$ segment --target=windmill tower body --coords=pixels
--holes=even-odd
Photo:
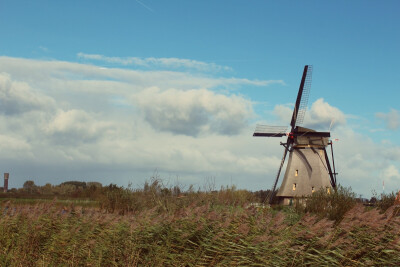
[[[294,138],[294,144],[291,151],[289,153],[289,158],[288,163],[282,183],[278,191],[277,195],[280,204],[289,205],[291,204],[293,198],[305,197],[311,195],[313,192],[322,188],[330,191],[332,187],[328,167],[329,162],[326,159],[326,147],[329,141],[327,137],[302,137],[301,135]],[[297,127],[299,128],[299,135],[303,132],[316,132],[310,129]]]
[[[287,142],[281,144],[285,149],[277,175],[270,196],[270,203],[272,203],[273,197],[273,192],[275,192],[281,171],[289,151],[289,158],[283,181],[277,194],[279,202],[287,205],[292,203],[293,198],[310,196],[313,192],[322,188],[330,192],[331,188],[336,188],[336,177],[332,146],[332,142],[329,142],[330,132],[320,132],[299,126],[303,121],[307,105],[311,81],[312,66],[306,65],[304,69],[296,101],[290,124],[291,128],[290,132],[286,133],[287,127],[276,126],[258,125],[257,126],[253,136],[264,137],[282,137],[287,136]],[[333,171],[330,164],[326,149],[329,144],[332,152]]]

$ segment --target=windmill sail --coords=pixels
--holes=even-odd
[[[281,137],[285,135],[286,135],[287,126],[276,126],[260,125],[258,124],[253,135],[254,136],[260,136],[277,137]]]
[[[302,125],[304,120],[305,114],[307,109],[310,92],[312,79],[312,66],[308,64],[308,67],[303,90],[301,99],[299,107],[297,116],[296,125]]]
[[[304,117],[308,102],[309,95],[311,87],[312,75],[312,66],[308,65],[307,64],[304,68],[304,69],[296,101],[290,125],[292,126],[292,131],[293,131],[295,127],[303,122]]]

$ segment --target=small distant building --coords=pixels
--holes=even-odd
[[[4,173],[4,189],[3,187],[4,192],[7,192],[8,191],[8,187],[9,173]]]

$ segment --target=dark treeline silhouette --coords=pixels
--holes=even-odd
[[[0,197],[27,198],[52,198],[56,196],[59,197],[73,198],[96,199],[98,195],[102,193],[103,189],[103,185],[98,182],[93,182],[71,181],[64,182],[58,185],[53,185],[49,183],[42,186],[36,185],[33,180],[26,180],[21,188],[15,188],[9,189],[7,193],[0,194]]]

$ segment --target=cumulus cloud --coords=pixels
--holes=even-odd
[[[321,97],[312,104],[310,109],[306,111],[303,124],[307,127],[318,130],[328,130],[332,127],[333,128],[342,125],[346,124],[346,117],[344,113],[337,108],[332,106],[328,103],[324,101]],[[275,105],[273,113],[284,123],[290,124],[293,112],[293,107],[286,105]]]
[[[69,145],[81,143],[95,142],[99,138],[112,126],[112,122],[103,122],[91,114],[82,110],[71,109],[66,111],[60,110],[57,113],[48,123],[45,130],[48,135],[52,137],[54,142],[57,144]]]
[[[54,103],[53,99],[39,92],[33,90],[27,83],[14,81],[12,80],[10,75],[6,73],[0,73],[0,112],[7,115],[16,115],[21,113],[28,112],[34,110],[39,110],[53,107]]]
[[[81,52],[77,54],[78,58],[89,60],[101,61],[114,64],[127,65],[133,65],[150,68],[166,68],[181,69],[179,68],[191,69],[199,71],[209,72],[218,71],[231,71],[232,69],[226,66],[221,66],[214,63],[209,63],[193,60],[188,59],[172,58],[157,58],[151,57],[147,58],[129,57],[108,57],[103,55],[93,54],[86,54]]]
[[[391,130],[397,130],[400,126],[400,115],[399,111],[395,109],[391,109],[390,112],[386,113],[381,113],[383,112],[376,113],[376,117],[383,120],[386,124],[386,127]]]
[[[325,102],[323,98],[320,98],[313,103],[310,110],[306,112],[305,116],[304,121],[305,126],[315,129],[325,130],[329,130],[332,123],[332,127],[336,127],[342,125],[346,123],[346,117],[344,113],[337,108],[330,105],[329,103]]]
[[[148,88],[133,96],[134,101],[140,108],[144,114],[146,120],[156,129],[175,133],[195,136],[207,132],[211,132],[230,135],[239,133],[247,124],[248,119],[252,113],[251,105],[250,101],[235,95],[227,96],[215,93],[206,89],[182,91],[171,89],[163,91],[156,87]]]

